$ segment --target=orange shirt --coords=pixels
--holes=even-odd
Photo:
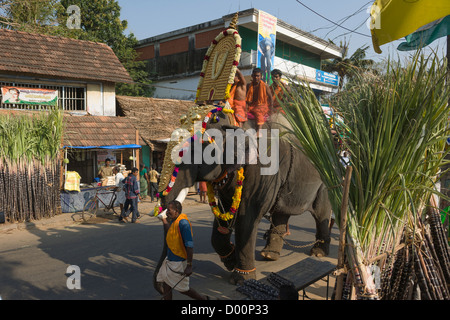
[[[253,102],[254,94],[253,95],[255,86],[252,84],[248,87],[247,92],[246,100],[248,105],[250,106],[254,106],[269,105],[268,99],[267,97],[266,86],[264,82],[262,81],[261,80],[258,86],[256,86],[258,91],[257,94],[257,100]]]
[[[277,86],[271,85],[271,89],[273,98],[273,106],[275,107],[279,107],[279,101],[282,101],[283,93],[283,89],[281,86]]]

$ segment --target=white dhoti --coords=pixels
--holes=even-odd
[[[184,275],[184,271],[187,265],[186,260],[182,261],[169,261],[166,257],[161,266],[157,276],[157,282],[164,282],[172,288],[180,292],[185,292],[189,290],[189,277]]]
[[[126,199],[125,191],[122,190],[116,193],[117,197],[117,200],[119,204],[124,204]]]

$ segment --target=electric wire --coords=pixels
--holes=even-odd
[[[301,1],[297,0],[295,1],[320,17],[337,26],[353,33],[355,33],[365,37],[369,37],[370,38],[372,36],[358,32],[355,31],[341,25],[325,17],[319,13],[302,3]]]

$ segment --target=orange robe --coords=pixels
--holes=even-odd
[[[273,99],[273,106],[276,111],[279,112],[286,113],[282,109],[280,105],[280,101],[283,101],[283,97],[285,88],[283,88],[280,84],[279,86],[275,86],[273,83],[270,87]]]
[[[234,111],[234,117],[236,122],[241,123],[245,122],[249,119],[247,119],[246,102],[245,100],[235,100],[234,98],[236,89],[236,85],[233,85],[230,91],[230,98],[227,100]]]
[[[249,119],[255,118],[258,126],[264,124],[267,119],[269,112],[269,103],[267,94],[266,90],[266,86],[264,82],[260,80],[260,84],[256,87],[258,91],[257,93],[257,97],[256,101],[253,100],[254,96],[254,92],[255,86],[252,84],[248,87],[246,99],[249,110]]]

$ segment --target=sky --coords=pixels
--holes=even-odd
[[[370,31],[366,23],[369,17],[369,8],[374,1],[360,0],[345,0],[341,1],[331,0],[232,0],[228,1],[206,0],[118,0],[121,7],[121,20],[128,20],[128,32],[132,32],[138,40],[141,40],[164,33],[216,19],[228,14],[253,8],[264,11],[302,30],[326,40],[331,40],[338,45],[342,41],[349,41],[350,45],[349,56],[358,48],[369,45],[367,52],[367,58],[379,62],[391,57],[403,59],[412,53],[401,53],[395,49],[405,38],[381,46],[382,54],[377,54],[373,49]],[[446,38],[441,38],[430,45],[427,51],[432,49],[437,50],[440,57],[445,56],[446,44]],[[312,11],[305,7],[309,7]]]

